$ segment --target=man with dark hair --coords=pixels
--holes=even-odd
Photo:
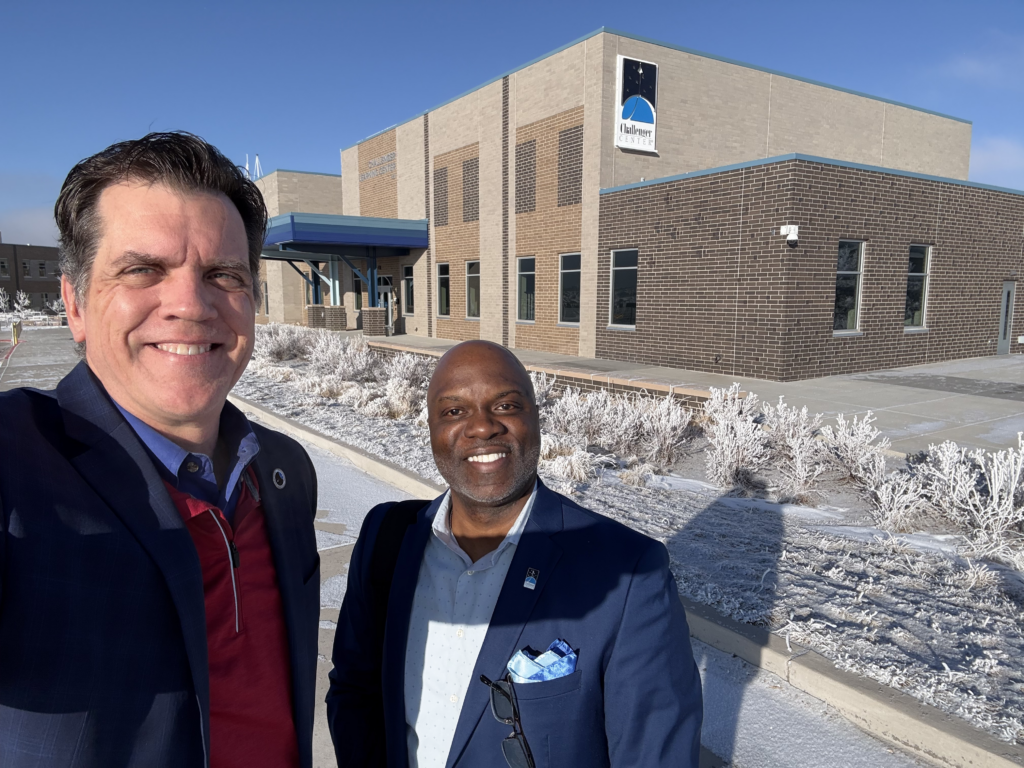
[[[379,505],[368,514],[351,558],[347,589],[338,622],[328,697],[328,719],[340,768],[441,768],[543,768],[577,766],[592,768],[698,768],[702,714],[701,684],[692,653],[686,619],[663,545],[547,489],[537,478],[540,438],[539,416],[531,380],[519,360],[503,347],[482,340],[456,345],[441,358],[429,386],[427,400],[431,447],[438,468],[450,490],[434,501]]]
[[[260,193],[247,177],[215,148],[190,133],[158,133],[114,145],[74,166],[63,186],[55,210],[61,241],[62,292],[70,328],[84,360],[50,392],[19,388],[0,395],[0,742],[0,766],[35,766],[196,768],[265,765],[311,768],[320,570],[313,526],[317,499],[315,471],[301,446],[288,438],[253,424],[225,400],[253,353],[255,314],[254,286],[267,217]]]

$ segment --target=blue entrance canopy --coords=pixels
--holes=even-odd
[[[428,248],[428,220],[412,220],[324,214],[310,214],[293,212],[270,218],[264,247],[285,246],[293,250],[315,253],[335,253],[338,246],[370,246],[407,249]]]

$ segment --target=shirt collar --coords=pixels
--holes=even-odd
[[[537,494],[538,485],[535,481],[532,493],[505,537],[496,549],[477,563],[478,569],[493,566],[506,548],[516,546],[524,530],[530,516]],[[462,549],[450,528],[451,494],[450,488],[446,493],[432,523],[432,532],[439,541],[455,553],[468,565],[474,565],[471,559]]]

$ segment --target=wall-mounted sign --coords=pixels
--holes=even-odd
[[[395,159],[397,153],[393,151],[382,156],[370,160],[368,163],[369,170],[359,174],[359,181],[363,182],[381,175],[390,174],[394,174],[396,167]]]
[[[656,125],[657,103],[658,66],[653,63],[629,58],[619,55],[618,59],[617,96],[615,131],[615,146],[636,151],[656,152]]]

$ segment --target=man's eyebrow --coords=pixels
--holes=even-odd
[[[449,401],[462,402],[464,399],[456,395],[445,395],[437,398],[438,401]]]
[[[131,266],[141,265],[146,266],[162,266],[168,259],[146,253],[128,250],[112,262],[112,267],[116,270]],[[248,264],[241,261],[227,258],[220,258],[206,264],[204,269],[237,269],[248,270]]]
[[[523,392],[517,389],[511,389],[497,394],[495,397],[498,399],[511,395],[516,394],[514,395],[524,396]]]

